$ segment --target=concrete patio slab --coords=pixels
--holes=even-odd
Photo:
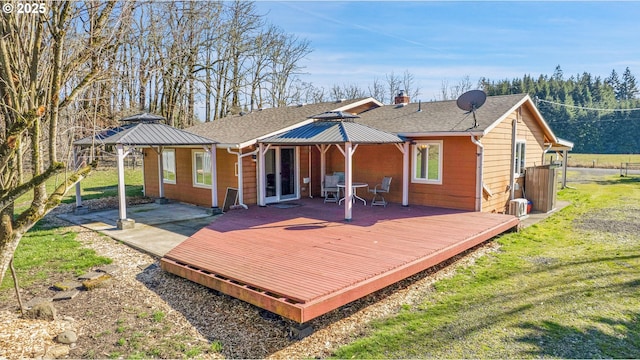
[[[164,204],[150,203],[138,205],[128,206],[127,213],[129,218],[135,220],[134,229],[119,230],[116,225],[119,215],[117,209],[90,212],[83,214],[66,213],[57,216],[73,223],[101,233],[154,256],[160,257],[202,228],[210,224],[217,217],[210,214],[210,209],[181,203],[170,203]]]

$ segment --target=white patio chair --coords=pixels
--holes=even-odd
[[[325,175],[323,190],[324,192],[324,203],[331,202],[337,203],[339,200],[339,189],[338,187],[339,177],[335,175]]]
[[[373,198],[371,202],[371,206],[382,206],[386,207],[387,203],[385,199],[382,194],[385,193],[389,193],[390,186],[392,177],[384,177],[381,184],[377,184],[373,189],[367,188],[370,193],[374,194]]]

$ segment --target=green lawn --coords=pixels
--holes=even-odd
[[[82,196],[83,200],[117,196],[118,191],[117,188],[118,181],[117,176],[117,169],[108,169],[94,170],[88,177],[81,182]],[[125,169],[126,196],[130,197],[137,196],[142,196],[143,182],[143,177],[142,168],[136,169]],[[17,199],[15,212],[16,214],[26,209],[29,205],[32,199],[32,193],[30,192]],[[51,179],[46,184],[48,192],[52,192],[62,181],[64,175],[60,175]],[[71,203],[75,202],[75,192],[72,188],[63,198],[62,203]]]
[[[483,257],[474,265],[461,270],[452,278],[438,282],[433,290],[425,289],[425,301],[417,305],[408,305],[396,316],[374,323],[365,336],[338,350],[334,355],[340,358],[525,358],[557,357],[570,358],[640,358],[640,204],[640,179],[612,177],[607,184],[576,184],[576,189],[562,190],[560,198],[572,201],[572,205],[543,222],[516,233],[504,235],[499,240],[501,251]]]
[[[94,266],[111,263],[111,259],[95,255],[95,251],[85,248],[76,240],[76,233],[57,228],[48,228],[44,223],[40,226],[36,226],[24,235],[14,255],[14,263],[21,288],[27,288],[34,284],[45,283],[57,273],[68,273],[71,278],[81,274]],[[6,292],[9,288],[13,288],[13,280],[8,271],[0,288],[2,292],[1,298],[13,295],[13,291]]]
[[[103,257],[97,256],[93,250],[82,248],[80,243],[75,240],[76,234],[55,228],[49,228],[45,220],[41,220],[37,225],[24,235],[14,255],[16,268],[20,285],[25,287],[45,281],[55,273],[68,273],[77,275],[95,266],[111,262],[111,260]],[[117,169],[106,169],[93,171],[82,183],[82,195],[84,200],[117,196]],[[132,170],[128,168],[125,172],[126,192],[128,196],[142,196],[142,169]],[[16,201],[16,214],[27,208],[31,200],[31,192]],[[8,271],[0,287],[1,291],[13,286],[13,281]],[[54,178],[46,183],[48,191],[53,191],[62,178]],[[72,189],[63,199],[62,203],[70,203],[75,202],[75,193]]]

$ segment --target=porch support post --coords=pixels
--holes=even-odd
[[[353,153],[352,148],[352,142],[346,142],[345,145],[344,155],[345,157],[345,189],[344,187],[345,195],[345,221],[351,222],[352,218],[352,210],[353,206],[352,197],[353,193],[352,184],[352,157]]]
[[[306,185],[308,189],[309,198],[313,198],[312,187],[312,147],[308,145],[308,175],[309,181],[307,185]]]
[[[117,156],[118,180],[119,211],[119,218],[117,222],[117,228],[121,230],[133,228],[135,223],[134,220],[128,219],[127,220],[126,211],[125,178],[124,175],[124,159],[128,152],[125,152],[122,144],[116,144]]]
[[[402,206],[406,207],[409,206],[408,200],[409,196],[409,189],[410,167],[410,159],[409,142],[405,142],[402,147],[403,151],[403,168],[402,191]]]
[[[211,192],[212,208],[215,214],[219,212],[218,199],[218,195],[217,172],[217,151],[216,144],[211,144],[211,147],[209,151],[211,160],[211,165],[212,187]]]
[[[563,189],[567,187],[567,171],[568,153],[566,149],[564,150],[563,151],[563,170],[562,189]]]
[[[258,176],[257,174],[258,180],[258,204],[261,208],[266,206],[266,196],[265,192],[266,186],[265,181],[266,177],[265,172],[266,172],[265,165],[265,155],[266,151],[265,147],[263,143],[259,143],[258,160]]]
[[[238,200],[239,204],[244,204],[244,193],[243,189],[244,185],[243,182],[244,178],[243,169],[243,160],[242,151],[243,150],[239,149],[237,157],[237,169],[238,173],[237,176],[238,196]]]
[[[76,210],[83,207],[82,206],[81,189],[80,181],[78,181],[75,185],[76,208]],[[74,166],[74,170],[76,170],[80,167],[79,150],[77,146],[73,148]]]
[[[324,189],[324,180],[326,173],[326,153],[332,145],[321,144],[323,145],[316,145],[316,146],[320,152],[321,164],[320,179],[321,177],[321,196],[323,197],[325,196]]]

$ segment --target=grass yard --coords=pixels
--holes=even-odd
[[[572,358],[640,358],[640,204],[640,179],[616,177],[602,183],[577,184],[575,189],[562,190],[560,198],[570,200],[573,204],[541,223],[500,238],[501,251],[483,257],[474,265],[459,271],[453,278],[439,282],[425,296],[427,300],[416,306],[407,306],[396,316],[373,324],[367,334],[333,354],[340,358],[535,358],[549,357]]]
[[[23,237],[15,253],[15,265],[21,287],[28,287],[35,283],[46,281],[57,274],[71,273],[76,276],[95,266],[112,262],[111,260],[103,257],[97,256],[94,251],[81,247],[80,243],[75,240],[76,234],[55,228],[48,228],[45,222],[41,221]],[[117,169],[112,169],[94,170],[82,183],[82,193],[83,199],[92,199],[117,196]],[[142,196],[142,169],[135,170],[125,169],[126,190],[127,196]],[[30,203],[32,194],[28,193],[17,200],[15,214],[25,210]],[[0,290],[5,290],[13,286],[13,281],[10,275],[5,277],[3,282],[0,286]],[[53,191],[61,179],[55,177],[46,183],[48,191]],[[75,203],[75,192],[71,191],[63,199],[63,203]]]
[[[95,251],[85,248],[75,239],[77,234],[60,228],[48,228],[45,224],[36,226],[23,236],[14,256],[14,263],[21,288],[26,288],[39,283],[48,283],[61,275],[78,276],[94,266],[111,263],[111,259],[95,255]],[[7,291],[13,288],[13,280],[8,271],[0,287],[0,300],[8,296],[10,297],[14,295],[13,291]]]
[[[573,167],[586,167],[609,168],[615,168],[619,170],[621,163],[640,163],[640,154],[585,154],[569,153],[569,157],[568,166]]]
[[[117,196],[118,191],[117,187],[118,181],[117,176],[117,169],[113,168],[95,170],[85,179],[81,183],[82,192],[81,193],[83,200]],[[125,169],[126,196],[130,197],[137,196],[142,196],[143,182],[143,177],[142,168],[136,169]],[[14,213],[17,214],[25,210],[29,205],[32,199],[32,192],[29,192],[16,200],[16,208]],[[63,180],[64,174],[52,178],[46,184],[48,193],[53,191]],[[75,192],[72,188],[63,198],[62,203],[71,203],[75,202]]]

